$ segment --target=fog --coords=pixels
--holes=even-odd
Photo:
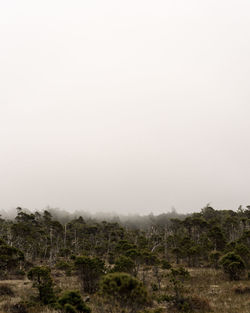
[[[39,210],[49,205],[71,211],[80,210],[92,212],[114,212],[122,214],[141,214],[169,212],[174,206],[179,213],[195,212],[209,203],[216,209],[236,209],[240,204],[249,205],[250,115],[250,18],[250,2],[241,0],[182,1],[100,1],[71,1],[45,0],[41,2],[26,0],[0,1],[0,209],[7,211],[19,206]]]

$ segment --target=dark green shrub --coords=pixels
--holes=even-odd
[[[111,306],[117,303],[122,309],[127,309],[131,312],[136,312],[149,304],[150,300],[146,289],[140,281],[134,277],[126,273],[110,273],[102,278],[100,285],[100,292],[103,297],[111,304]]]
[[[109,264],[114,264],[115,262],[115,254],[111,252],[109,252],[108,256],[108,260]]]
[[[162,260],[161,264],[162,262],[162,269],[170,269],[171,268],[171,264],[166,260]]]
[[[221,254],[219,251],[215,250],[214,250],[210,253],[209,258],[210,262],[213,267],[217,269],[219,266],[219,261]]]
[[[53,303],[56,301],[53,289],[53,284],[52,279],[50,273],[50,269],[46,267],[33,267],[28,273],[28,278],[33,281],[33,287],[37,287],[39,294],[39,298],[42,303],[47,304]]]
[[[135,265],[133,261],[130,257],[124,256],[123,255],[116,259],[114,268],[113,269],[114,272],[124,272],[132,274],[134,270]]]
[[[240,256],[245,263],[245,264],[249,266],[250,264],[249,260],[250,258],[250,251],[248,247],[242,243],[238,243],[240,244],[236,244],[234,251],[234,252]]]
[[[21,262],[25,261],[24,260],[24,256],[23,252],[22,252],[16,248],[3,243],[3,244],[0,245],[0,272],[2,277],[3,277],[7,274],[13,273],[13,271],[17,270],[20,266]]]
[[[223,268],[225,273],[229,275],[230,280],[239,280],[242,273],[244,272],[245,268],[245,264],[241,257],[233,252],[230,252],[220,258],[220,262]]]
[[[68,276],[72,275],[71,274],[72,269],[72,265],[70,263],[60,260],[62,261],[58,261],[56,265],[56,268],[60,270],[64,271],[64,273]]]
[[[78,312],[83,313],[90,313],[91,311],[89,307],[85,304],[79,292],[73,291],[68,291],[63,294],[62,297],[59,298],[58,302],[63,309],[66,313],[74,313]]]
[[[67,313],[77,313],[76,309],[74,308],[75,307],[69,304],[66,304],[64,307],[64,311]]]
[[[88,293],[92,293],[96,291],[97,289],[100,277],[104,274],[105,266],[104,268],[104,263],[101,259],[97,258],[92,258],[85,256],[79,256],[81,257],[76,257],[75,262],[75,266],[80,278],[82,286],[84,291]]]
[[[189,272],[182,267],[178,267],[180,268],[171,268],[170,274],[169,275],[170,279],[171,287],[174,293],[174,301],[177,303],[183,299],[183,289],[184,287],[183,282],[190,277]]]
[[[191,304],[188,300],[188,298],[184,297],[184,280],[188,279],[190,277],[189,272],[182,267],[178,268],[171,268],[169,275],[168,275],[170,279],[170,288],[171,294],[169,295],[164,295],[159,298],[159,302],[166,302],[170,303],[173,307],[181,311],[186,312],[190,312],[191,308]]]

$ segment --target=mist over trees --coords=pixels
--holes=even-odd
[[[204,300],[198,300],[189,295],[185,286],[190,276],[189,269],[210,269],[224,275],[224,281],[236,281],[247,279],[250,266],[250,207],[239,207],[237,211],[227,210],[216,210],[208,205],[199,212],[187,215],[180,215],[174,211],[165,214],[141,216],[108,216],[105,221],[104,216],[91,216],[90,214],[70,213],[61,210],[51,209],[33,212],[17,207],[15,219],[0,218],[0,280],[17,279],[29,279],[32,283],[34,296],[41,305],[49,305],[59,311],[72,312],[90,312],[91,308],[98,313],[98,307],[107,313],[114,303],[117,312],[136,312],[155,305],[152,297],[157,294],[159,305],[168,305],[180,311],[191,312],[196,310],[196,301],[201,301],[206,308]],[[78,291],[74,291],[71,285],[65,289],[56,287],[57,276],[63,279],[73,279],[78,285]],[[91,297],[90,307],[83,301],[86,296]],[[126,296],[127,302],[123,301]]]
[[[59,221],[63,224],[81,216],[85,221],[96,222],[106,221],[111,222],[117,222],[130,227],[139,228],[146,228],[155,223],[159,224],[164,223],[172,218],[177,218],[182,219],[191,214],[182,214],[178,213],[174,208],[169,212],[164,213],[157,215],[151,213],[147,215],[131,214],[127,215],[110,212],[105,212],[91,213],[91,211],[82,210],[82,211],[77,210],[72,212],[63,209],[57,208],[53,208],[48,206],[43,210],[36,210],[37,213],[41,214],[45,211],[49,212],[53,217],[53,219]],[[18,208],[13,209],[5,210],[0,210],[0,216],[5,219],[13,220],[16,216]],[[26,208],[22,208],[22,211],[28,214],[34,213],[34,211]]]

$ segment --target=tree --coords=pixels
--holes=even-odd
[[[20,267],[22,261],[24,261],[24,256],[23,252],[16,248],[11,246],[7,245],[4,241],[0,240],[0,269],[1,275],[6,276],[7,273],[10,273]]]
[[[176,263],[178,266],[179,262],[180,256],[182,252],[182,251],[179,247],[175,247],[173,248],[172,249],[172,253],[176,255]]]
[[[226,241],[223,233],[221,228],[218,226],[213,226],[210,230],[208,235],[210,240],[212,241],[214,246],[214,250],[223,250],[225,246]]]
[[[226,272],[229,276],[230,280],[239,280],[241,275],[245,269],[245,264],[241,257],[233,252],[230,252],[221,257],[220,263],[222,264],[225,274]]]
[[[211,265],[216,269],[218,269],[219,265],[219,261],[221,254],[219,251],[215,250],[214,250],[210,253],[209,257]]]
[[[103,277],[100,284],[100,292],[112,306],[116,304],[121,308],[129,310],[130,313],[136,312],[144,307],[150,303],[149,297],[147,291],[143,285],[139,280],[132,276],[128,274],[124,273],[112,273]]]
[[[45,304],[54,303],[55,301],[55,297],[53,289],[53,284],[52,279],[50,273],[50,269],[46,267],[39,267],[39,266],[31,269],[28,273],[28,278],[33,281],[33,287],[37,288],[39,293],[39,300]]]
[[[78,313],[76,312],[85,313],[89,313],[92,311],[91,310],[84,302],[79,292],[73,291],[67,291],[59,298],[58,302],[63,309],[66,313]]]
[[[250,263],[249,261],[250,253],[250,251],[247,246],[242,243],[238,243],[240,244],[236,244],[235,249],[234,248],[235,253],[239,255],[243,260],[248,268]]]
[[[44,243],[46,236],[45,232],[42,229],[39,219],[40,217],[36,214],[29,214],[25,212],[20,208],[16,208],[18,213],[16,217],[14,222],[11,227],[11,232],[13,244],[18,248],[24,251],[26,258],[30,258],[34,260],[41,252],[41,246]]]
[[[98,284],[100,277],[104,274],[105,266],[104,268],[104,263],[101,259],[97,258],[93,258],[85,256],[80,256],[75,259],[75,266],[80,277],[81,283],[84,291],[88,293],[93,293],[97,290]]]
[[[114,272],[125,272],[131,274],[133,274],[134,273],[135,265],[134,261],[129,257],[121,255],[115,262],[115,265],[113,269]]]
[[[180,268],[171,268],[170,270],[170,274],[169,274],[171,286],[174,294],[173,298],[173,302],[178,305],[178,304],[182,302],[184,297],[183,294],[183,288],[184,288],[183,284],[184,280],[189,278],[190,277],[189,272],[182,267],[178,267]]]
[[[130,249],[126,251],[125,255],[133,260],[134,264],[133,275],[136,277],[139,271],[140,265],[142,262],[143,258],[141,252],[137,249],[133,248],[135,249]]]
[[[160,261],[159,263],[154,265],[152,271],[153,269],[153,274],[156,279],[158,286],[159,291],[161,288],[161,282],[164,276],[164,272],[163,274],[160,270]]]

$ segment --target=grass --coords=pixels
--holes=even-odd
[[[208,303],[213,313],[250,313],[250,280],[243,280],[236,282],[228,281],[228,279],[221,270],[208,269],[202,268],[191,268],[189,270],[191,278],[184,283],[185,287],[185,295],[193,298],[198,303]],[[4,295],[0,296],[0,312],[13,313],[18,313],[12,311],[11,307],[21,301],[28,301],[36,295],[36,291],[32,287],[32,283],[28,280],[7,280],[0,281],[0,285],[8,286],[13,290],[14,296]],[[157,283],[152,271],[149,271],[147,275],[147,285],[148,289],[153,296],[153,308],[148,309],[150,312],[158,308],[162,308],[162,312],[174,313],[172,309],[167,309],[165,305],[156,301],[157,297],[161,294],[168,294],[172,292],[169,286],[169,279],[167,276],[168,270],[161,270],[160,273],[164,275],[161,284],[161,290],[152,292],[151,283]],[[58,274],[54,276],[55,288],[58,292],[68,290],[81,290],[81,287],[76,276],[66,276],[62,274]],[[98,296],[92,295],[88,304],[91,308],[93,313],[105,312],[105,305]],[[29,313],[56,313],[56,311],[47,307],[38,306],[29,310]],[[113,313],[118,313],[118,311],[113,311]],[[195,312],[203,312],[199,310]]]
[[[240,285],[246,288],[250,286],[250,281],[246,281],[248,280],[237,282],[229,281],[222,271],[218,270],[208,269],[190,269],[191,278],[187,285],[187,289],[191,295],[197,295],[202,298],[207,300],[209,303],[213,312],[216,313],[250,313],[250,299],[249,294],[245,293],[241,294],[235,292],[235,288]]]

